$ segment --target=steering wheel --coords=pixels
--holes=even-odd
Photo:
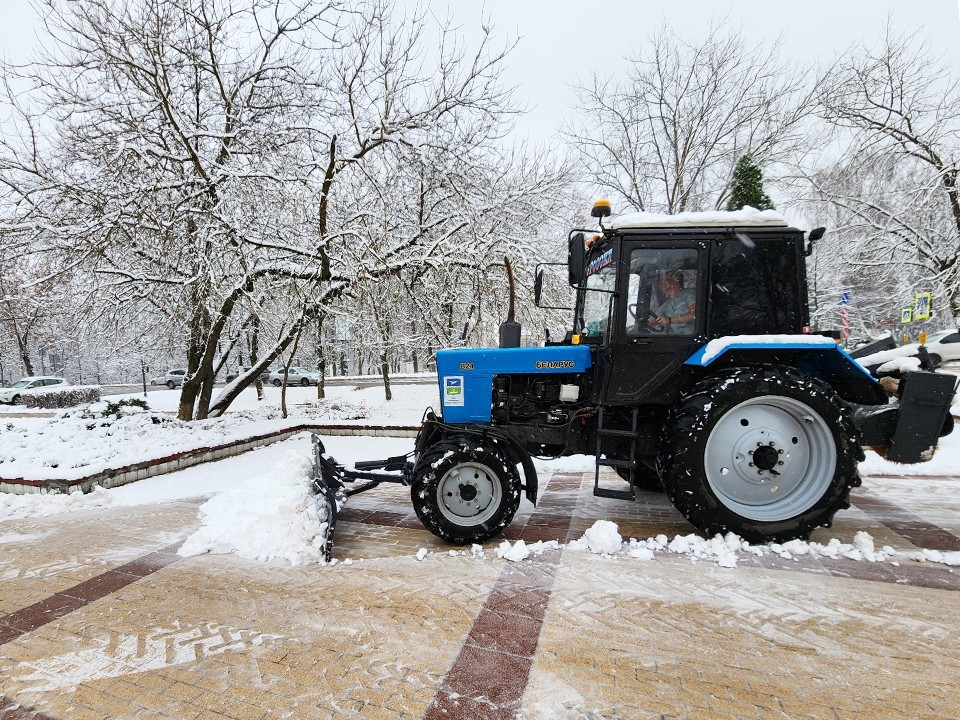
[[[649,318],[657,319],[659,316],[655,313],[648,310],[642,318],[637,314],[638,307],[638,303],[628,304],[628,311],[633,317],[635,323],[640,327],[653,334],[660,334],[666,332],[666,327],[658,325],[654,325],[649,322]]]

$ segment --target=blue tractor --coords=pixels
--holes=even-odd
[[[933,372],[932,364],[881,383],[838,345],[835,337],[810,332],[805,260],[823,228],[804,234],[771,211],[623,215],[604,225],[610,205],[602,200],[593,209],[601,230],[570,232],[567,271],[576,298],[571,327],[561,341],[520,348],[520,332],[511,315],[501,328],[501,348],[440,350],[436,355],[442,412],[426,411],[413,454],[344,468],[329,457],[315,438],[315,488],[329,504],[328,551],[338,510],[348,496],[390,481],[409,485],[415,511],[426,528],[452,545],[481,542],[499,534],[513,519],[523,496],[536,505],[539,482],[532,458],[587,454],[596,457],[595,495],[633,501],[637,489],[661,490],[696,529],[705,534],[733,532],[754,543],[807,537],[815,528],[830,525],[836,512],[849,506],[849,490],[861,483],[857,468],[868,445],[895,462],[916,463],[930,459],[939,438],[951,431],[955,376]],[[539,306],[545,268],[539,267],[533,293]]]

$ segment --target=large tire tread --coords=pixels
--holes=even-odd
[[[470,437],[458,437],[438,442],[422,454],[417,462],[411,487],[411,495],[415,511],[423,525],[435,535],[450,544],[459,545],[482,542],[500,534],[512,520],[519,506],[521,497],[521,479],[516,467],[502,451],[494,445],[484,445]],[[457,465],[466,462],[479,462],[490,468],[501,481],[501,501],[499,509],[487,522],[470,527],[457,525],[446,519],[437,506],[436,495],[437,488],[444,475]]]
[[[849,490],[861,484],[857,464],[864,457],[855,428],[844,403],[830,386],[791,367],[775,365],[752,365],[722,371],[699,382],[680,398],[671,411],[664,425],[658,458],[658,470],[668,497],[676,508],[699,530],[708,536],[718,533],[734,532],[750,542],[784,541],[797,538],[806,539],[817,527],[829,527],[836,512],[849,507]],[[711,490],[703,470],[703,452],[709,432],[724,413],[750,394],[796,396],[799,388],[801,401],[813,404],[831,429],[837,448],[836,468],[830,488],[812,507],[793,518],[772,522],[757,521],[742,517],[726,507]]]

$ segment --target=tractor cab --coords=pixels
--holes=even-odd
[[[804,235],[773,212],[748,211],[739,213],[683,213],[675,216],[640,213],[619,216],[598,234],[575,230],[568,238],[568,269],[570,282],[577,294],[572,328],[564,342],[590,346],[596,371],[591,395],[596,403],[611,405],[633,405],[637,403],[670,403],[675,399],[679,386],[689,381],[686,360],[711,339],[734,335],[800,335],[810,331],[804,258],[806,251]],[[601,224],[609,206],[601,203],[593,209]]]

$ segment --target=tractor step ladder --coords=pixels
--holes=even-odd
[[[628,500],[635,500],[635,480],[637,465],[635,458],[638,427],[638,417],[637,408],[633,408],[631,414],[631,430],[606,426],[604,407],[600,406],[597,419],[597,436],[595,457],[596,461],[594,496]],[[601,487],[599,482],[601,467],[610,467],[628,470],[628,489],[614,489]],[[603,456],[605,438],[626,438],[630,439],[628,459],[607,458]]]

